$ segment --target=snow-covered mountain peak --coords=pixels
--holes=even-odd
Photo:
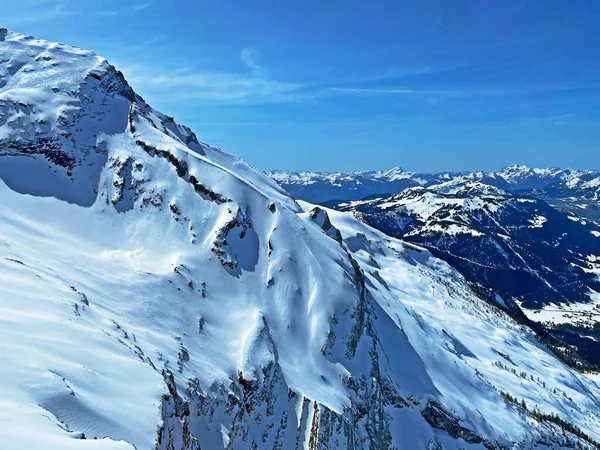
[[[390,181],[394,181],[401,177],[406,176],[405,172],[399,165],[390,169],[381,171],[376,171],[374,174],[375,178],[381,178],[386,179]]]
[[[435,216],[441,211],[445,211],[446,220],[455,221],[467,214],[471,214],[476,211],[494,211],[507,200],[503,197],[503,191],[499,189],[488,189],[489,186],[474,182],[464,180],[460,182],[452,182],[426,187],[420,186],[406,189],[395,196],[388,198],[369,200],[362,202],[352,202],[348,205],[342,204],[341,208],[346,208],[350,205],[355,206],[363,206],[370,205],[383,211],[401,208],[421,220],[426,221]]]
[[[524,165],[514,164],[512,164],[505,167],[500,171],[502,172],[511,173],[520,173],[527,172],[531,170],[528,166]]]
[[[600,187],[600,177],[590,177],[576,176],[565,181],[565,186],[570,189],[588,189]]]
[[[65,92],[78,90],[81,81],[91,72],[97,70],[102,66],[107,66],[106,60],[89,51],[59,43],[49,42],[3,29],[2,62],[3,92],[14,89],[32,89],[36,90],[57,89]]]
[[[91,205],[95,198],[94,190],[99,179],[100,168],[106,160],[102,150],[103,137],[124,131],[127,127],[127,116],[131,102],[137,99],[119,72],[102,59],[91,52],[60,44],[47,42],[9,31],[0,48],[0,112],[0,156],[12,156],[0,167],[0,174],[6,183],[18,191],[35,195],[52,195],[75,203]]]
[[[512,165],[507,167],[496,173],[511,185],[517,185],[521,188],[531,189],[532,188],[540,188],[546,185],[562,181],[583,172],[585,172],[571,169],[563,169],[554,167],[544,168],[530,168],[524,165]]]
[[[106,162],[117,170],[115,177],[102,195],[109,195],[115,204],[122,201],[127,187],[122,185],[125,179],[135,183],[137,177],[144,178],[142,166],[132,167],[132,153],[143,152],[166,159],[180,178],[187,180],[201,194],[224,199],[237,197],[239,184],[258,191],[266,198],[275,198],[293,208],[298,207],[275,183],[238,159],[200,142],[189,128],[176,124],[172,118],[154,110],[132,90],[121,74],[104,59],[90,52],[61,44],[52,43],[9,32],[0,49],[0,59],[5,62],[0,73],[0,155],[12,156],[0,169],[0,175],[9,186],[21,192],[37,195],[49,195],[83,205],[89,206],[95,202],[100,175]],[[222,192],[214,192],[210,186],[220,180]],[[195,173],[202,169],[204,180]],[[112,146],[120,150],[112,152],[106,149]],[[132,170],[140,173],[132,176]]]
[[[467,196],[471,197],[476,196],[505,196],[510,194],[507,191],[498,187],[478,181],[473,181],[467,177],[458,177],[458,178],[436,185],[430,186],[429,189],[444,194],[460,196]]]

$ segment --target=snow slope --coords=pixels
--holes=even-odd
[[[0,30],[0,351],[0,447],[15,449],[320,449],[591,448],[590,440],[600,440],[599,389],[597,376],[576,373],[554,357],[532,331],[514,322],[504,312],[476,297],[459,274],[423,249],[387,237],[348,215],[297,203],[271,180],[238,159],[198,141],[191,131],[148,106],[109,63],[89,52]],[[503,399],[500,390],[525,400],[530,409],[556,414],[590,436],[586,440]]]

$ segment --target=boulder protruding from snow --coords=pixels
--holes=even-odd
[[[333,226],[326,211],[319,207],[314,207],[310,212],[310,218],[317,223],[326,234],[333,239],[342,244],[342,237],[340,231]]]

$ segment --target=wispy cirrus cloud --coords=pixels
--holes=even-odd
[[[239,54],[240,61],[248,70],[239,72],[212,71],[173,65],[170,73],[159,71],[154,66],[144,66],[136,65],[123,68],[127,78],[133,85],[154,98],[158,97],[177,101],[193,99],[211,103],[236,104],[248,104],[298,102],[334,96],[378,96],[389,95],[415,97],[424,96],[428,98],[457,95],[457,91],[423,89],[364,87],[372,84],[373,80],[369,78],[360,85],[351,85],[348,80],[340,85],[331,86],[331,82],[308,83],[273,79],[261,61],[260,51],[252,47],[245,47]],[[396,76],[421,73],[426,69],[400,72],[396,71]],[[360,80],[354,80],[356,84]]]
[[[330,92],[344,94],[369,95],[451,95],[458,95],[459,91],[443,90],[413,89],[389,88],[368,88],[332,87],[327,89]]]
[[[240,60],[247,70],[240,72],[230,72],[210,70],[205,70],[173,65],[169,73],[155,69],[155,66],[143,65],[124,66],[122,69],[131,84],[152,97],[175,100],[187,100],[191,99],[200,100],[213,104],[246,104],[290,102],[313,97],[317,94],[303,83],[274,80],[268,76],[268,71],[259,63],[260,54],[257,49],[249,47],[243,49],[240,53]]]
[[[99,16],[106,17],[115,17],[120,15],[121,14],[121,10],[117,9],[101,9],[103,10],[99,10],[95,11],[95,14]]]
[[[19,26],[25,24],[40,22],[45,22],[61,18],[66,18],[80,14],[80,10],[67,0],[21,0],[19,4],[20,15],[10,15],[12,3],[10,1],[6,4],[0,5],[0,13],[3,13],[3,6],[8,8],[9,13],[4,15],[3,19],[11,26]]]
[[[112,17],[142,12],[143,11],[149,8],[154,4],[151,0],[146,2],[136,3],[132,5],[128,5],[124,7],[110,8],[105,8],[96,10],[95,14],[99,16]]]
[[[25,24],[44,22],[60,19],[64,19],[82,14],[83,10],[80,3],[73,0],[5,0],[0,5],[0,13],[5,21],[11,26],[19,26]],[[145,1],[136,3],[122,7],[108,8],[103,4],[99,9],[95,9],[92,4],[90,9],[98,16],[110,17],[141,12],[149,8],[153,5],[153,1]],[[10,13],[15,10],[19,10],[18,16]],[[4,8],[8,11],[6,14]]]
[[[194,73],[172,76],[162,75],[146,78],[140,81],[145,86],[160,90],[177,91],[182,97],[216,101],[246,103],[291,101],[298,98],[299,92],[303,88],[302,84],[282,82],[267,80],[241,74],[236,74],[217,72],[196,72]]]
[[[212,104],[257,104],[302,102],[333,97],[375,97],[413,101],[422,101],[429,105],[434,105],[441,101],[495,97],[506,97],[525,96],[523,101],[534,102],[533,95],[560,92],[577,93],[582,87],[570,85],[524,86],[505,88],[495,85],[462,85],[457,88],[437,88],[419,78],[419,74],[427,74],[432,71],[427,68],[401,71],[395,68],[394,75],[395,85],[391,85],[390,81],[383,73],[381,80],[371,77],[340,80],[322,80],[315,82],[280,80],[273,78],[262,63],[260,51],[252,46],[241,50],[239,54],[240,61],[246,69],[238,72],[228,71],[206,70],[202,68],[194,68],[165,61],[158,69],[154,64],[127,66],[123,68],[127,78],[135,88],[153,98],[181,101],[188,100],[196,100]],[[147,42],[146,46],[155,49],[160,40],[156,39]],[[597,86],[582,86],[586,91],[597,90]],[[554,101],[572,101],[570,96],[564,99],[555,99]],[[171,67],[168,73],[160,67]],[[384,79],[387,83],[381,84]]]
[[[137,4],[132,7],[132,10],[135,12],[139,12],[149,8],[153,5],[153,2],[151,1],[147,1],[149,2],[139,3]]]

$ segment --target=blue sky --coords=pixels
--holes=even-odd
[[[383,169],[398,165],[406,169],[422,171],[496,169],[512,163],[600,169],[600,0],[414,0],[408,1],[354,0],[304,1],[282,0],[133,1],[95,0],[1,0],[0,9],[1,25],[22,33],[92,49],[121,69],[132,85],[151,105],[194,129],[202,140],[238,155],[260,169],[329,170]]]

